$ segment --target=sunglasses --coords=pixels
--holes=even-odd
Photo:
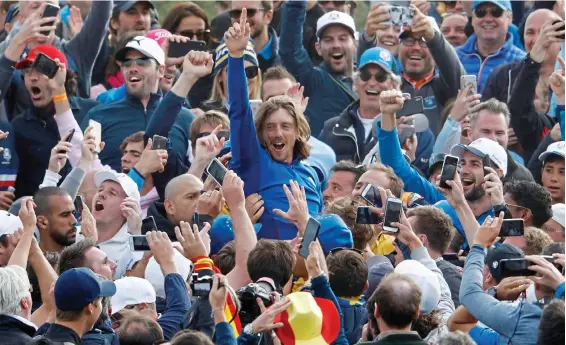
[[[413,46],[418,42],[419,46],[423,48],[428,48],[427,44],[425,41],[421,40],[417,40],[413,38],[408,38],[401,40],[401,43],[406,46],[408,47],[412,47]]]
[[[364,252],[360,250],[355,248],[339,247],[332,249],[329,253],[329,255],[332,255],[345,250],[352,251],[357,252],[355,253],[362,255],[363,257]]]
[[[146,67],[151,65],[151,58],[147,57],[140,57],[142,58],[131,59],[127,59],[122,62],[121,66],[124,67],[131,67],[133,63],[136,63],[137,66],[142,67]]]
[[[441,15],[441,17],[443,20],[453,15],[459,15],[463,16],[467,18],[468,16],[466,12],[446,12]]]
[[[192,39],[196,38],[197,40],[206,41],[210,38],[210,30],[206,29],[207,30],[197,30],[199,31],[187,30],[181,31],[179,34],[182,36]]]
[[[502,8],[498,7],[479,7],[474,10],[476,17],[481,18],[485,17],[489,12],[494,18],[499,18],[503,15],[504,11]]]
[[[229,132],[225,131],[220,131],[217,133],[217,137],[220,141],[221,138],[223,138],[226,140],[230,139],[229,138]],[[197,139],[204,137],[205,137],[211,134],[210,132],[202,132],[197,135]]]
[[[322,6],[324,6],[328,4],[328,3],[332,3],[336,6],[344,6],[346,3],[346,1],[318,1],[318,3]]]
[[[370,73],[367,69],[362,69],[361,71],[360,69],[359,77],[363,82],[367,82],[373,77],[377,82],[382,83],[388,80],[388,73],[382,70],[381,70],[374,74]]]
[[[239,19],[241,15],[242,11],[241,9],[234,9],[230,11],[230,16],[231,14],[232,19]],[[247,9],[247,17],[254,17],[258,11],[265,11],[265,9],[261,8],[257,8],[259,9]]]
[[[259,68],[256,66],[249,66],[245,68],[246,79],[252,79],[257,77],[259,72]]]

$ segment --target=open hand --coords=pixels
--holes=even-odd
[[[77,35],[82,29],[83,25],[84,25],[82,16],[81,15],[81,11],[78,7],[74,6],[73,5],[70,9],[69,24],[69,28],[71,32],[71,36],[73,37]]]
[[[209,251],[206,247],[205,243],[201,237],[201,232],[196,224],[192,228],[190,223],[181,221],[180,226],[175,227],[175,232],[177,240],[180,242],[183,248],[185,257],[190,260],[193,261],[194,258],[203,256],[208,258]],[[210,224],[206,222],[202,231],[203,235],[208,233],[210,229]]]
[[[286,95],[291,98],[291,99],[295,105],[295,108],[299,111],[303,113],[305,112],[308,105],[309,97],[304,97],[303,95],[304,91],[304,87],[299,84],[301,83],[295,83],[292,87],[287,90]]]
[[[195,160],[198,160],[200,162],[204,162],[208,164],[212,159],[218,155],[224,146],[225,138],[223,137],[219,139],[218,134],[222,129],[222,125],[219,125],[208,135],[197,139],[196,143],[195,152]]]
[[[283,188],[289,203],[289,208],[286,213],[279,209],[274,209],[273,212],[282,218],[296,225],[301,236],[306,229],[309,217],[310,217],[307,203],[306,194],[304,187],[300,187],[296,181],[290,180],[291,191],[285,184]]]
[[[477,232],[474,239],[474,244],[477,244],[485,248],[489,248],[494,244],[496,240],[499,235],[500,230],[503,220],[504,216],[504,212],[500,212],[499,216],[495,218],[488,216],[482,225]]]

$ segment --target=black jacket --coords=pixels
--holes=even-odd
[[[72,344],[81,345],[82,343],[80,336],[73,330],[67,327],[57,324],[51,324],[44,334],[42,336],[47,339],[53,342],[63,343],[68,344]]]
[[[512,180],[534,181],[533,175],[531,173],[526,167],[519,163],[515,162],[509,152],[510,151],[506,151],[507,155],[508,162],[507,169],[507,173],[505,177],[504,182]]]
[[[365,157],[377,143],[376,133],[371,132],[371,137],[363,138],[368,140],[358,140],[356,133],[356,126],[360,126],[364,134],[363,127],[358,117],[359,101],[355,101],[348,106],[339,116],[330,119],[324,122],[324,126],[319,139],[331,147],[336,152],[336,161],[345,160],[350,160],[357,164],[362,163]]]
[[[174,229],[175,225],[168,220],[164,206],[164,204],[160,202],[153,202],[148,209],[147,216],[153,216],[158,229],[168,234],[169,238],[176,241],[176,237]]]
[[[436,261],[437,266],[441,271],[444,278],[450,289],[451,295],[452,300],[456,308],[460,305],[459,296],[460,287],[462,278],[463,269],[443,259]]]
[[[31,340],[36,331],[35,328],[13,317],[6,315],[0,315],[0,343],[3,345],[24,345]]]

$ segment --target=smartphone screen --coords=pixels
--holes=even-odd
[[[373,185],[369,184],[367,184],[361,194],[361,197],[373,206],[380,208],[383,206],[381,200],[381,196]]]
[[[306,259],[309,254],[309,249],[310,243],[317,239],[320,228],[320,223],[313,218],[309,218],[306,229],[304,233],[302,243],[301,241],[301,246],[299,250],[299,255]]]
[[[166,150],[167,148],[167,138],[158,135],[154,135],[152,141],[152,150]]]
[[[75,212],[80,218],[81,213],[82,215],[83,209],[83,198],[81,195],[77,195],[74,202]]]
[[[145,235],[131,235],[130,238],[130,249],[133,251],[150,251],[150,248]]]
[[[203,41],[189,41],[187,42],[170,42],[169,47],[168,53],[168,57],[174,58],[183,57],[191,51],[206,51],[206,43]]]
[[[391,225],[392,223],[399,222],[401,214],[402,208],[402,201],[397,198],[389,197],[387,200],[384,218],[383,225],[383,230],[390,232],[398,232],[398,228]]]
[[[96,153],[100,153],[101,133],[101,124],[98,122],[93,120],[89,120],[89,127],[93,128],[91,133],[93,134],[95,138],[94,138],[96,146]]]
[[[445,183],[447,180],[453,180],[456,173],[459,160],[459,158],[451,155],[446,155],[444,159],[439,185],[441,188],[450,189],[451,187]]]
[[[406,100],[404,103],[403,107],[396,113],[396,117],[398,118],[417,114],[423,114],[424,112],[423,98],[419,96],[411,99]]]
[[[499,236],[503,237],[522,236],[524,235],[524,220],[522,219],[504,219],[500,230]]]
[[[207,169],[207,173],[221,186],[222,186],[224,177],[227,171],[226,167],[217,159],[216,158],[211,161],[211,162]]]
[[[50,3],[47,3],[43,13],[42,18],[52,17],[57,17],[60,9],[58,6]],[[48,31],[43,31],[40,33],[47,36],[51,33]],[[47,23],[43,25],[41,26],[51,26],[55,24],[53,23]],[[55,18],[54,19],[55,22]]]
[[[469,85],[473,85],[468,94],[469,95],[473,95],[477,94],[477,83],[476,76],[474,75],[462,75],[460,79],[460,89],[463,90]]]
[[[33,63],[31,68],[34,68],[42,74],[46,75],[50,80],[55,76],[58,70],[58,66],[53,60],[43,53],[39,53]]]
[[[499,264],[501,269],[501,274],[502,278],[517,276],[533,276],[537,273],[527,268],[533,264],[525,259],[520,259],[504,259],[500,260]]]
[[[357,208],[356,219],[356,224],[379,224],[380,222],[380,218],[369,209],[371,208],[364,206],[362,206]]]
[[[142,234],[145,234],[150,231],[157,231],[158,229],[153,216],[149,216],[149,217],[143,219],[142,222]]]

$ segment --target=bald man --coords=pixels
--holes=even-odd
[[[163,203],[157,201],[151,204],[147,213],[148,217],[153,216],[159,230],[167,233],[171,239],[176,240],[174,228],[179,225],[181,221],[190,222],[197,208],[203,187],[203,182],[195,176],[191,174],[183,174],[170,180],[165,189],[164,197],[165,199]]]
[[[494,70],[491,74],[482,93],[482,101],[494,98],[507,104],[511,96],[512,89],[508,85],[515,85],[517,78],[522,67],[529,64],[524,62],[531,62],[531,56],[529,54],[524,60],[515,62],[501,66]],[[524,37],[525,49],[530,54],[536,41],[539,37],[542,27],[546,23],[551,23],[557,20],[561,20],[560,16],[554,12],[547,9],[539,9],[531,13],[527,18],[525,24]],[[552,43],[545,51],[544,57],[541,62],[537,60],[534,64],[530,64],[532,68],[538,68],[539,78],[545,85],[549,85],[549,78],[553,71],[561,47],[560,43]],[[526,73],[533,74],[530,71]]]

